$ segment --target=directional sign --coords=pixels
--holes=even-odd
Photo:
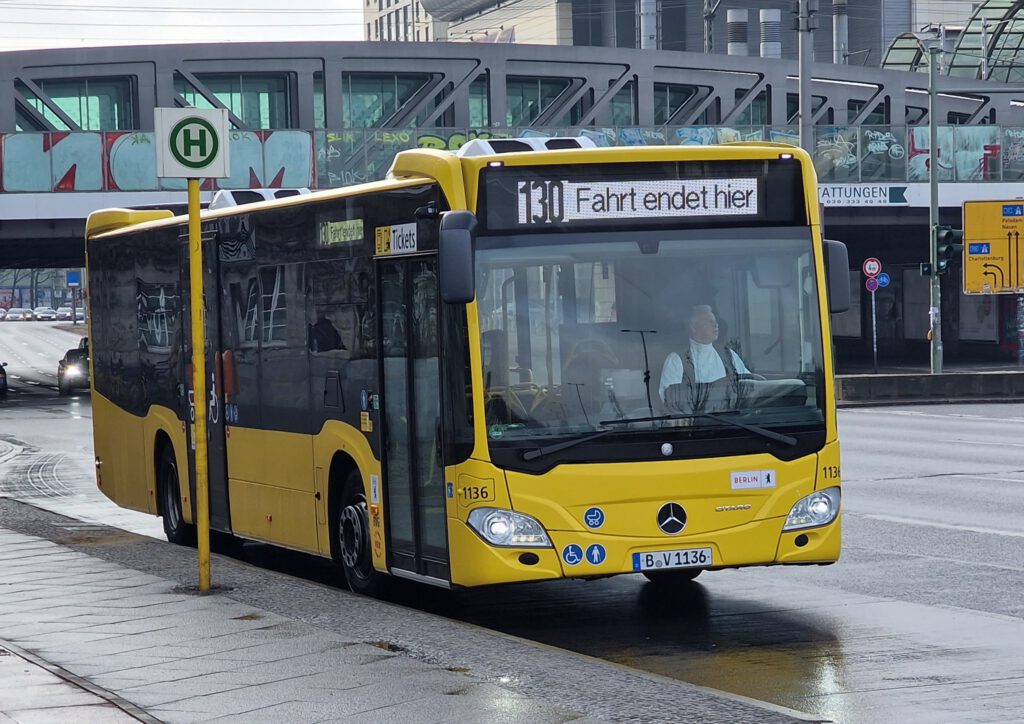
[[[879,288],[880,284],[876,277],[869,277],[865,283],[865,287],[868,291],[873,293]]]
[[[876,258],[872,257],[867,259],[863,262],[862,269],[864,274],[869,277],[875,277],[881,272],[882,268],[881,262]]]
[[[221,178],[230,176],[228,149],[228,113],[226,109],[154,108],[157,158],[157,176],[161,178]]]
[[[963,258],[963,290],[965,294],[1015,294],[1024,292],[1024,265],[1021,260],[1021,242],[1024,235],[1024,201],[1019,200],[1003,201],[968,201],[963,204],[964,253]]]
[[[887,287],[891,283],[891,279],[889,274],[884,272],[879,274],[876,278],[877,279],[878,287],[882,288]]]

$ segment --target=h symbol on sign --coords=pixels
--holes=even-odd
[[[206,130],[202,128],[196,129],[184,128],[182,134],[183,139],[182,142],[183,147],[182,149],[183,155],[191,155],[191,149],[196,148],[201,156],[207,155],[207,134]],[[193,132],[196,134],[194,137]]]

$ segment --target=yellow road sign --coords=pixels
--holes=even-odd
[[[966,201],[963,205],[963,288],[964,294],[1011,294],[1024,293],[1024,266],[1021,259],[1021,242],[1024,237],[1024,200],[1002,201]]]

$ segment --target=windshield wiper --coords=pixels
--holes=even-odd
[[[798,441],[795,437],[779,433],[765,428],[736,421],[715,413],[696,413],[692,414],[673,414],[651,417],[610,420],[600,421],[600,425],[609,425],[676,420],[703,418],[710,419],[740,428],[771,440],[791,446],[797,445]]]
[[[523,452],[522,457],[524,461],[531,461],[546,455],[568,449],[576,446],[604,436],[616,430],[602,430],[594,434],[529,450]]]

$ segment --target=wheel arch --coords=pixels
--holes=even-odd
[[[173,443],[169,434],[164,429],[158,429],[154,437],[152,467],[155,483],[154,489],[158,492],[155,494],[157,515],[164,516],[163,503],[163,499],[159,492],[159,486],[162,484],[160,478],[160,462],[166,448],[170,448],[172,455],[176,456]],[[181,479],[179,474],[179,485]]]
[[[330,524],[332,550],[335,541],[338,516],[340,512],[341,501],[345,483],[353,471],[358,471],[362,477],[363,474],[354,458],[346,452],[340,450],[335,452],[331,460],[328,476],[327,503],[328,520]]]

